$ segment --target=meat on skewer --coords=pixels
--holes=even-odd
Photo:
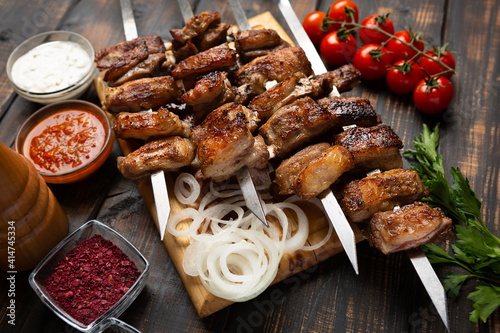
[[[140,37],[130,41],[122,42],[110,47],[105,48],[96,53],[95,58],[98,69],[104,71],[103,80],[107,82],[109,86],[117,86],[129,81],[145,77],[157,76],[166,74],[171,65],[166,59],[165,54],[166,50],[161,36],[153,35],[155,36]]]
[[[340,204],[348,218],[353,222],[359,223],[368,220],[377,212],[391,210],[395,207],[411,203],[429,194],[429,190],[424,185],[417,173],[413,170],[399,169],[394,169],[383,172],[370,175],[362,179],[353,181],[347,184],[342,188]]]
[[[308,78],[301,72],[295,73],[266,91],[254,98],[249,104],[249,108],[257,112],[260,118],[264,121],[268,119],[273,113],[283,106],[290,103],[299,98],[307,96],[314,98],[324,97],[332,92],[334,84],[339,92],[344,92],[351,89],[360,82],[361,74],[352,64],[348,64],[331,71],[324,74]]]
[[[214,71],[232,71],[236,65],[237,57],[237,52],[224,44],[219,46],[200,52],[181,61],[175,66],[171,73],[172,76],[177,79],[183,79],[183,82],[186,89],[191,89],[195,84],[199,77]]]
[[[147,50],[147,54],[164,53],[166,50],[165,46],[161,37],[157,35],[151,35],[153,36],[139,37],[129,41],[121,42],[109,47],[104,48],[94,54],[98,70],[103,70],[108,69],[121,62],[125,62],[126,63],[135,60],[132,55],[136,52],[135,48],[141,48],[145,45]]]
[[[266,55],[273,51],[288,47],[290,47],[289,43],[282,39],[276,31],[272,29],[259,29],[255,30],[245,30],[237,32],[235,39],[235,48],[243,62],[246,63],[258,57]]]
[[[313,76],[311,79],[311,81],[318,83],[320,87],[319,91],[317,93],[317,98],[325,97],[331,92],[334,86],[336,87],[339,93],[341,93],[352,90],[356,86],[361,82],[361,72],[355,68],[352,64],[346,64],[332,71],[329,71],[325,73]]]
[[[143,110],[156,109],[168,103],[178,101],[182,94],[182,90],[177,85],[173,77],[169,76],[160,76],[162,77],[145,78],[127,82],[120,86],[116,87],[106,87],[105,96],[103,103],[103,108],[108,111],[113,113],[124,112],[137,112]]]
[[[444,215],[439,208],[432,208],[427,204],[420,202],[416,202],[394,210],[375,213],[364,230],[364,234],[370,245],[375,247],[385,254],[411,249],[425,244],[439,242],[444,242],[452,237],[452,220]]]
[[[216,181],[222,181],[228,179],[240,169],[245,166],[249,168],[262,168],[266,167],[269,159],[269,152],[262,137],[261,136],[253,137],[247,125],[247,120],[243,112],[238,112],[228,125],[220,129],[216,130],[212,134],[205,137],[198,143],[197,155],[200,161],[202,176],[204,178],[210,178]]]
[[[301,199],[310,199],[318,195],[329,187],[344,173],[350,170],[354,167],[354,163],[352,155],[348,150],[343,147],[338,145],[333,145],[317,157],[309,162],[305,168],[301,170],[295,178],[293,186],[294,191]]]
[[[229,27],[226,23],[221,22],[221,14],[215,11],[205,11],[192,17],[185,25],[182,29],[171,29],[170,32],[173,38],[173,49],[175,58],[178,62],[187,58],[199,52],[207,50],[215,46],[226,42],[227,34]]]
[[[280,82],[297,72],[301,72],[307,76],[312,74],[311,64],[301,47],[289,47],[272,52],[265,56],[256,58],[239,68],[235,73],[234,79],[236,86],[243,86],[242,89],[247,89],[251,97],[255,96],[262,93],[266,90],[265,86],[266,82],[274,80]]]
[[[330,144],[323,142],[308,146],[295,154],[291,157],[285,160],[283,160],[275,172],[275,181],[279,189],[279,194],[284,195],[294,194],[294,183],[297,176],[309,163],[330,148]]]
[[[173,64],[168,61],[164,53],[156,53],[150,54],[147,58],[140,62],[122,75],[117,78],[111,85],[114,86],[122,85],[126,82],[135,80],[146,77],[163,76],[168,75],[173,67]],[[106,74],[110,72],[107,70]]]
[[[181,96],[181,102],[191,106],[193,109],[193,114],[194,122],[198,123],[205,118],[208,113],[222,105],[235,100],[235,93],[228,78],[228,73],[226,72],[215,71],[201,77],[196,83],[193,89],[189,90]]]
[[[334,138],[333,143],[344,147],[351,152],[354,158],[355,168],[349,173],[351,177],[362,177],[368,172],[377,169],[384,171],[403,167],[403,161],[400,151],[403,147],[403,143],[397,134],[388,126],[384,124],[380,124],[372,127],[352,127],[338,134]]]
[[[241,104],[232,102],[223,105],[210,113],[201,124],[193,128],[192,137],[193,142],[197,144],[203,140],[209,137],[230,124],[232,120],[236,118],[237,114],[241,113],[244,117],[246,122],[246,126],[251,133],[257,128],[259,120],[255,112],[252,111]]]
[[[177,135],[183,137],[189,137],[191,134],[191,124],[179,119],[179,116],[162,107],[157,111],[142,111],[133,113],[123,112],[115,115],[113,121],[113,129],[117,138],[127,139],[131,138],[136,139],[148,140],[152,138],[164,137]]]
[[[196,148],[190,139],[184,138],[177,136],[173,136],[149,142],[124,157],[119,156],[117,160],[117,165],[119,170],[126,178],[134,180],[139,180],[158,170],[170,171],[174,171],[184,166],[190,165],[195,156]]]

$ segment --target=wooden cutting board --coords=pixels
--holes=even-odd
[[[233,302],[216,297],[208,292],[197,277],[191,277],[184,273],[182,266],[185,251],[189,243],[189,237],[177,238],[166,232],[165,236],[163,241],[171,258],[199,316],[203,318],[224,308]],[[273,284],[283,280],[324,260],[344,250],[335,232],[333,232],[328,242],[320,248],[314,251],[305,251],[299,250],[292,253],[286,253],[282,258],[278,272]],[[310,226],[310,233],[308,239],[309,244],[316,244],[325,238],[329,228],[329,223],[321,209],[309,202],[300,202],[299,204],[307,214]],[[253,29],[268,28],[276,30],[281,37],[293,45],[293,42],[269,11],[259,15],[249,19],[251,25]],[[159,231],[159,227],[153,193],[150,179],[146,178],[137,185]],[[186,207],[175,199],[173,188],[176,173],[165,173],[171,207],[171,217]],[[141,144],[136,141],[117,139],[124,155],[128,154],[138,148]],[[104,93],[106,86],[101,77],[97,77],[94,83],[101,103],[104,99]],[[365,239],[355,224],[353,228],[357,243]],[[292,231],[297,229],[297,221],[291,220]]]

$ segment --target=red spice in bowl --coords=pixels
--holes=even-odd
[[[44,286],[49,294],[64,311],[83,324],[88,325],[107,311],[127,292],[141,274],[131,260],[114,244],[100,235],[96,234],[73,249],[59,262],[44,282]]]
[[[57,316],[68,324],[82,332],[100,332],[111,326],[127,327],[126,331],[134,332],[138,331],[117,319],[134,301],[144,288],[146,284],[150,269],[147,259],[124,237],[108,226],[96,220],[92,220],[81,226],[52,249],[31,273],[29,279],[29,283],[42,302],[50,308]],[[88,324],[76,319],[67,312],[75,307],[66,302],[66,298],[81,299],[76,308],[83,315],[86,307],[100,308],[104,313]],[[105,311],[103,301],[109,302],[113,293],[117,293],[123,293],[112,307]],[[100,236],[89,242],[94,242],[102,237],[107,242],[99,243],[93,249],[81,244],[92,238],[95,234]],[[47,279],[60,268],[63,276],[51,282]],[[79,260],[83,262],[79,273],[70,269],[77,265]],[[61,305],[53,297],[63,298],[66,303]],[[91,270],[95,268],[102,272],[104,278]],[[56,291],[56,295],[52,296],[47,289],[52,289]],[[85,285],[92,291],[85,296]],[[120,277],[114,275],[115,271],[125,273]],[[95,279],[84,280],[85,275]],[[107,296],[106,291],[107,286],[111,288]],[[58,283],[62,289],[54,289]],[[70,283],[65,287],[61,281]],[[81,319],[88,323],[91,319]],[[113,245],[107,248],[108,241]],[[99,280],[101,286],[96,285]],[[75,259],[73,252],[77,254]],[[78,246],[88,248],[83,249]]]

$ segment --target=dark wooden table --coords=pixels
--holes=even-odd
[[[71,232],[90,219],[97,219],[111,226],[131,241],[150,261],[152,270],[146,288],[121,318],[143,332],[444,332],[444,327],[405,253],[385,256],[364,242],[358,245],[360,275],[356,276],[345,254],[339,254],[270,288],[254,300],[234,305],[204,319],[199,319],[171,261],[136,185],[123,177],[116,169],[116,157],[122,153],[116,143],[112,154],[103,167],[87,181],[75,184],[50,186],[69,218]],[[500,5],[499,1],[443,0],[402,1],[398,0],[357,0],[361,19],[371,14],[390,11],[397,30],[409,25],[416,31],[423,30],[425,39],[434,44],[450,43],[450,48],[455,51],[458,73],[453,79],[455,94],[452,104],[439,116],[426,116],[416,110],[410,96],[399,96],[390,92],[384,82],[364,82],[347,95],[368,97],[386,124],[391,125],[402,138],[407,148],[412,147],[412,140],[421,130],[423,122],[431,125],[441,121],[441,148],[446,168],[457,165],[470,180],[472,187],[482,200],[484,219],[492,232],[499,235],[500,103],[500,23],[498,19]],[[15,94],[8,82],[4,67],[10,52],[23,40],[37,33],[58,29],[75,31],[87,37],[96,50],[124,40],[119,1],[91,0],[82,1],[44,0],[33,2],[25,0],[0,0],[0,141],[12,148],[16,131],[25,119],[42,106],[27,101]],[[72,332],[72,328],[64,324],[38,298],[26,282],[30,272],[18,273],[16,280],[16,327],[6,324],[7,288],[6,275],[2,271],[0,281],[0,332]],[[157,1],[133,0],[139,35],[158,34],[170,41],[169,30],[184,25],[176,1]],[[474,289],[474,281],[469,281],[458,298],[449,300],[450,332],[500,332],[500,312],[496,311],[486,324],[473,324],[467,319],[473,303],[465,297]],[[191,2],[195,12],[218,9],[227,23],[236,23],[226,1],[200,0]],[[243,4],[248,17],[270,10],[283,27],[287,28],[275,1],[254,1]],[[300,19],[313,10],[327,10],[330,1],[291,1]],[[95,91],[92,87],[81,98],[99,104]],[[436,271],[441,275],[453,268],[437,266]]]

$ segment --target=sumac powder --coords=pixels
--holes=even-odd
[[[85,325],[88,325],[112,307],[129,289],[141,274],[131,260],[114,244],[100,235],[96,234],[78,245],[67,254],[56,266],[44,282],[44,287],[61,308],[74,318]]]

